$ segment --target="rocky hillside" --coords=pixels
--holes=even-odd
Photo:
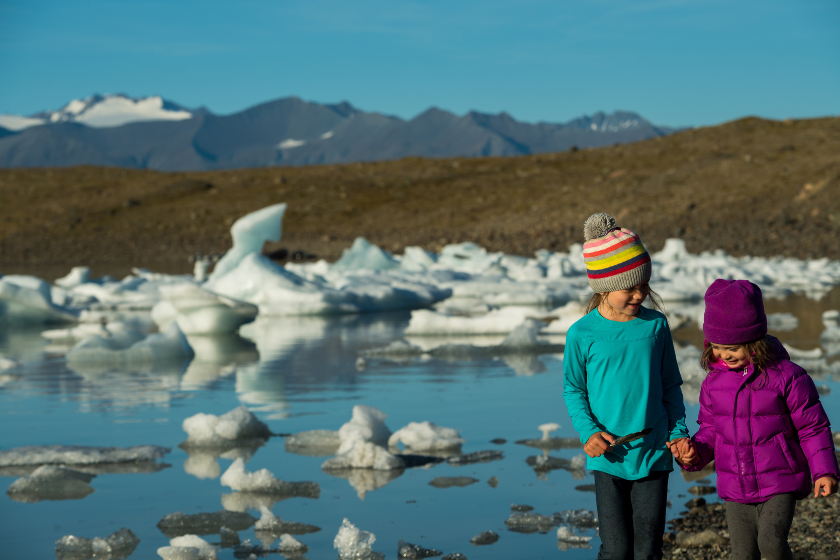
[[[8,273],[20,264],[127,264],[182,263],[194,252],[224,252],[229,246],[228,227],[238,216],[273,203],[289,202],[281,245],[333,259],[359,235],[396,253],[409,244],[434,250],[449,242],[474,241],[490,249],[528,255],[541,248],[564,250],[573,242],[582,242],[582,223],[591,212],[608,211],[623,225],[639,232],[650,249],[659,249],[668,237],[684,237],[690,251],[721,249],[736,255],[783,255],[805,258],[840,257],[840,117],[780,122],[750,118],[626,145],[532,156],[443,159],[409,158],[386,162],[182,173],[95,167],[0,170],[0,200],[5,214],[0,224],[0,272]]]

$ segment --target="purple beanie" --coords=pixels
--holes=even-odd
[[[761,290],[758,286],[746,280],[734,280],[716,279],[705,293],[705,310],[703,330],[706,341],[718,344],[741,344],[763,338],[767,333],[767,319],[765,314]]]

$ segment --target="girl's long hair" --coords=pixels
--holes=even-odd
[[[726,345],[729,346],[741,346],[749,357],[750,361],[753,365],[755,370],[760,373],[760,381],[754,388],[761,388],[765,386],[768,380],[767,370],[770,369],[778,363],[780,357],[775,344],[771,341],[768,335],[757,340],[737,345]],[[700,365],[708,374],[711,370],[711,366],[714,360],[713,348],[709,342],[704,342],[704,348],[700,358]]]
[[[590,298],[586,308],[586,314],[589,314],[593,310],[599,307],[606,297],[607,296],[602,294],[595,291]],[[664,313],[664,306],[660,296],[652,289],[649,289],[649,294],[646,299],[650,300],[651,307],[656,310]],[[606,292],[607,295],[610,292]]]

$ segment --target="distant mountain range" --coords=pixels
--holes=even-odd
[[[656,126],[633,112],[598,113],[561,124],[518,122],[505,112],[495,115],[473,112],[460,116],[433,107],[411,120],[358,110],[346,102],[333,105],[308,102],[295,97],[274,100],[231,115],[216,115],[205,109],[190,110],[160,97],[132,98],[125,95],[95,95],[83,100],[74,100],[58,111],[46,111],[28,116],[0,115],[0,167],[60,167],[86,164],[176,171],[318,164],[397,159],[407,157],[506,156],[565,151],[575,146],[582,148],[631,142],[669,134],[676,129]]]

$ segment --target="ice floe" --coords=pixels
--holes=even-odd
[[[69,535],[64,536],[55,542],[55,556],[60,560],[86,560],[94,557],[115,560],[120,560],[129,557],[141,541],[130,529],[122,528],[105,538],[97,537],[91,539]]]
[[[272,435],[271,429],[244,406],[240,406],[220,416],[211,414],[199,413],[185,419],[182,424],[182,428],[188,435],[187,440],[180,445],[184,447],[227,448],[249,446],[259,446]]]
[[[22,477],[13,482],[6,492],[13,501],[32,503],[44,500],[63,500],[82,499],[95,490],[88,484],[96,475],[86,473],[55,465],[43,465],[27,476]]]
[[[169,453],[171,449],[158,446],[148,445],[135,446],[126,448],[53,445],[49,446],[25,446],[0,451],[0,467],[34,465],[90,465],[108,463],[131,463],[152,462],[157,460]]]
[[[334,470],[351,468],[356,469],[365,469],[384,470],[401,469],[405,467],[403,460],[397,457],[381,446],[368,441],[355,439],[347,447],[343,444],[336,456],[325,461],[322,465],[322,469],[329,471]]]
[[[341,444],[338,450],[339,454],[349,451],[357,441],[369,442],[379,445],[386,445],[391,435],[391,431],[384,422],[388,415],[372,406],[362,405],[354,405],[351,420],[341,426],[338,432]]]
[[[163,363],[182,363],[192,358],[194,354],[186,338],[176,324],[172,324],[165,333],[154,334],[132,343],[133,337],[129,335],[104,337],[97,335],[92,335],[80,341],[67,354],[68,365],[74,369],[94,369],[98,371],[107,371],[111,369],[132,370],[136,368],[147,368]]]
[[[63,323],[77,321],[80,310],[69,308],[53,301],[53,289],[49,284],[38,278],[32,276],[8,275],[0,278],[0,322],[16,324],[40,324]]]
[[[271,494],[281,498],[302,497],[317,499],[320,493],[320,486],[314,482],[288,482],[276,479],[268,469],[261,469],[255,472],[249,472],[245,469],[243,459],[236,459],[222,476],[220,480],[221,484],[239,492]]]
[[[193,534],[189,534],[171,539],[169,547],[162,547],[157,550],[158,554],[165,560],[180,560],[186,557],[196,558],[198,560],[216,560],[218,552],[217,548],[198,536]]]
[[[443,552],[433,549],[429,549],[410,543],[405,542],[403,539],[400,539],[397,546],[397,558],[401,559],[418,560],[431,557],[441,556]]]
[[[256,518],[245,512],[222,511],[210,513],[186,514],[179,512],[168,514],[158,522],[157,527],[169,539],[190,534],[204,535],[211,534],[218,534],[223,526],[234,531],[246,530],[255,524]]]

